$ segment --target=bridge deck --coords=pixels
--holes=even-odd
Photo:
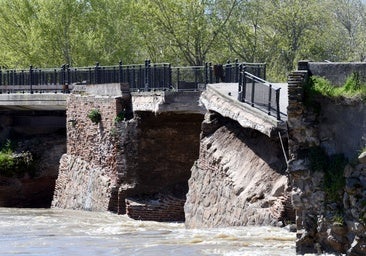
[[[279,120],[274,116],[269,115],[262,111],[246,103],[238,101],[238,83],[219,83],[217,84],[212,84],[208,85],[206,91],[203,92],[201,96],[201,101],[206,108],[206,109],[214,111],[226,117],[230,118],[239,122],[243,127],[255,129],[269,136],[277,136],[277,130],[286,130],[286,125],[285,125],[287,118],[284,112],[281,116],[281,120]],[[284,98],[282,102],[280,102],[280,108],[287,112],[287,84],[278,84],[281,88],[282,93],[280,98]]]
[[[33,93],[35,94],[27,93],[17,93],[13,94],[0,94],[0,109],[11,110],[66,110],[66,100],[69,94],[57,93]]]

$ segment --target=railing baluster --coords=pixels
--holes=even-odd
[[[29,75],[30,90],[30,93],[33,94],[33,87],[32,89],[33,85],[33,66],[30,66]]]
[[[118,78],[119,78],[118,82],[121,83],[123,83],[123,72],[122,61],[119,61],[119,74]]]
[[[276,97],[277,113],[277,120],[281,120],[280,111],[280,88],[276,90]]]
[[[251,106],[254,107],[255,95],[255,80],[252,78],[251,77],[252,81],[252,86],[251,90],[252,88],[251,95]]]
[[[269,90],[268,103],[268,115],[271,115],[271,107],[272,93],[272,84],[269,84],[269,88],[268,86]]]

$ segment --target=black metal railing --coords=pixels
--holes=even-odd
[[[205,66],[199,66],[177,67],[172,67],[171,78],[172,78],[171,83],[171,88],[175,90],[182,91],[201,90],[205,89],[206,85],[211,82],[209,74],[210,74],[210,68],[207,63]]]
[[[129,83],[131,90],[135,91],[139,90],[162,89],[167,89],[171,87],[171,65],[167,63],[159,63],[151,64],[148,60],[143,64],[122,65],[122,62],[115,66],[100,66],[98,62],[94,67],[72,67],[65,65],[59,68],[45,69],[34,68],[33,66],[26,70],[4,70],[0,69],[0,93],[32,92],[45,92],[54,91],[69,92],[69,89],[75,84],[90,84],[113,83]]]
[[[207,84],[219,82],[226,83],[239,83],[238,100],[249,104],[281,120],[280,103],[280,88],[277,88],[270,83],[266,81],[266,63],[240,63],[236,59],[232,64],[229,60],[225,65],[214,65],[207,63],[203,66],[173,67],[168,63],[151,63],[148,59],[142,64],[137,64],[123,65],[122,62],[114,66],[102,66],[97,62],[95,66],[89,67],[71,67],[68,65],[64,65],[59,68],[45,69],[35,68],[31,66],[26,70],[8,70],[0,69],[0,93],[35,92],[59,92],[68,93],[74,84],[89,84],[128,83],[131,91],[170,90],[181,91],[204,90]]]
[[[97,62],[95,66],[87,67],[71,67],[68,65],[64,65],[58,68],[50,68],[42,69],[31,66],[26,70],[18,70],[0,69],[0,93],[29,92],[37,92],[58,91],[67,92],[74,84],[129,83],[131,90],[135,91],[140,90],[166,90],[170,89],[177,90],[199,90],[204,88],[206,84],[218,82],[235,83],[239,81],[239,67],[244,65],[249,72],[261,78],[265,79],[265,64],[239,63],[237,59],[233,64],[229,61],[223,65],[214,65],[207,63],[203,66],[177,67],[173,67],[168,63],[152,63],[147,59],[144,64],[137,64],[123,65],[122,62],[114,66],[102,66]]]
[[[239,79],[238,100],[249,104],[253,107],[265,112],[269,115],[276,116],[277,120],[281,120],[281,115],[285,115],[280,110],[280,88],[275,86],[268,82],[246,71],[246,68],[242,65],[240,66]]]

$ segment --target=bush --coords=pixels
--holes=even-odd
[[[88,114],[87,116],[93,123],[98,124],[101,120],[101,115],[98,109],[92,109]]]
[[[12,176],[22,175],[27,172],[32,176],[36,173],[35,172],[33,157],[30,152],[14,153],[13,150],[12,144],[9,139],[3,146],[0,151],[0,175],[8,177],[14,177]]]
[[[7,152],[2,152],[1,150],[0,155],[0,175],[7,176],[9,176],[15,168],[15,162],[13,157],[12,154],[11,154]]]

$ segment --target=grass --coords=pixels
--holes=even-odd
[[[359,77],[359,73],[353,72],[347,79],[344,85],[340,87],[333,86],[328,80],[322,77],[316,76],[311,76],[308,87],[307,92],[309,96],[321,95],[326,96],[332,98],[344,98],[360,100],[365,101],[366,99],[366,84],[362,84]]]
[[[347,163],[347,159],[341,154],[329,156],[326,153],[321,147],[312,147],[308,149],[307,156],[309,160],[310,168],[313,171],[320,171],[324,172],[324,190],[326,194],[328,201],[333,202],[337,202],[339,201],[345,185],[344,170]]]

